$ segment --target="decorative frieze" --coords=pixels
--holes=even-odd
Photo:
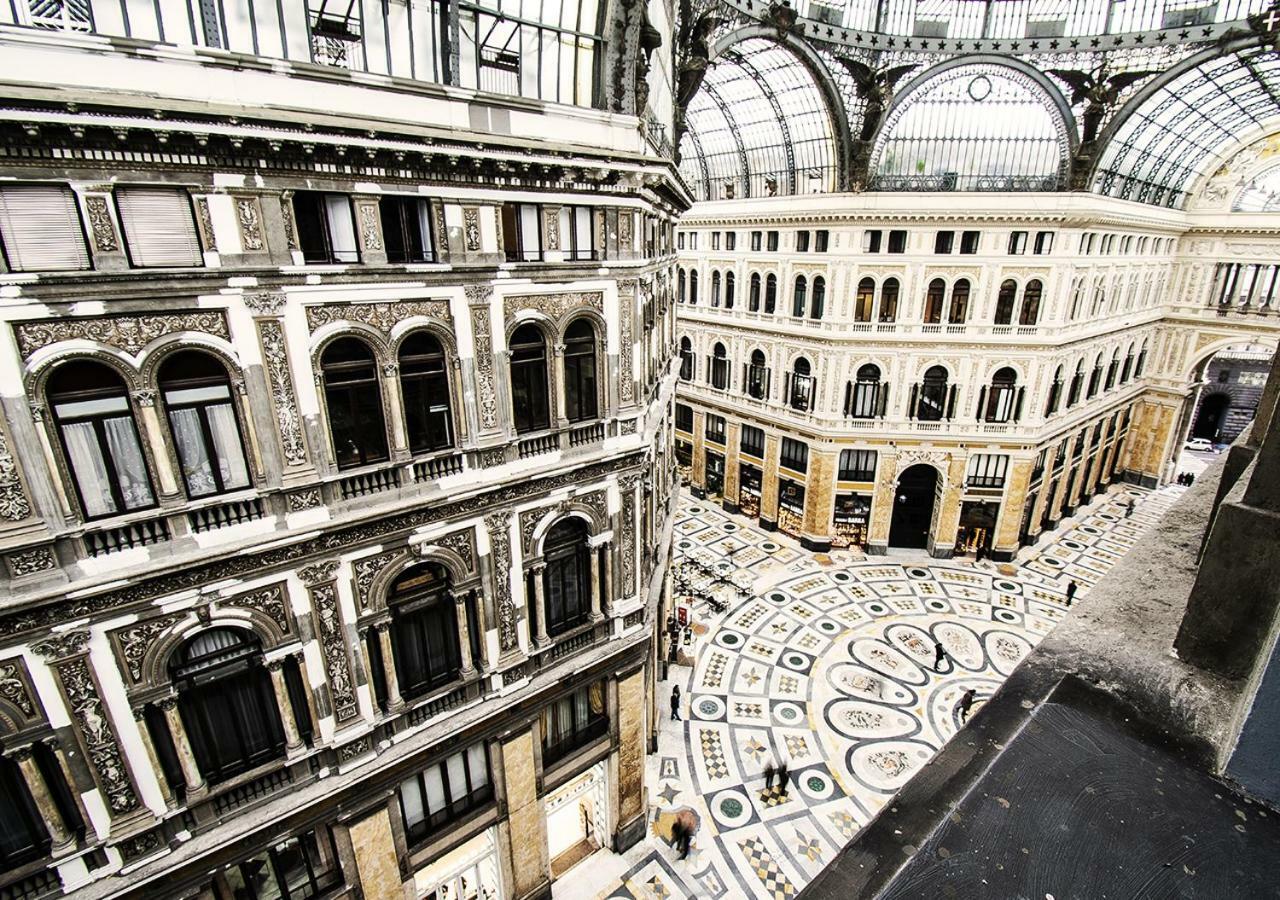
[[[289,366],[284,331],[281,322],[275,319],[258,320],[257,326],[264,364],[276,419],[278,434],[286,464],[292,466],[304,465],[308,462],[301,421]]]
[[[491,429],[497,427],[498,407],[493,360],[489,307],[485,305],[472,305],[470,312],[473,340],[475,369],[478,395],[480,424],[482,429]],[[467,287],[468,299],[475,303],[479,291],[473,291],[473,287]],[[485,285],[490,294],[493,289]]]
[[[509,536],[511,513],[506,510],[485,515],[484,521],[489,537],[495,584],[495,604],[497,611],[500,646],[503,653],[517,647],[516,624],[516,612],[510,586],[511,554]]]
[[[112,635],[129,676],[134,684],[139,684],[145,679],[145,659],[151,647],[159,637],[167,632],[178,622],[185,618],[185,614],[173,614],[139,622],[131,626],[115,631]]]
[[[110,210],[110,205],[106,195],[86,195],[85,200],[86,213],[94,246],[98,252],[118,252],[120,247],[118,238]]]
[[[292,632],[291,619],[283,583],[278,583],[267,587],[232,596],[220,602],[220,606],[237,607],[257,611],[272,621],[279,630],[281,637]]]
[[[340,725],[360,716],[345,632],[339,609],[339,598],[337,584],[333,579],[338,567],[337,562],[327,562],[299,569],[299,577],[307,584],[318,628],[319,638],[333,701],[335,720]]]
[[[360,226],[363,246],[366,251],[381,251],[383,247],[380,225],[378,203],[374,202],[359,202],[357,205],[359,213]]]
[[[236,212],[242,246],[245,251],[252,252],[262,251],[266,249],[265,239],[263,233],[261,208],[257,197],[237,197],[235,201]]]
[[[476,568],[476,563],[472,529],[466,529],[461,531],[453,532],[438,539],[430,539],[420,546],[428,546],[433,545],[451,551],[461,559],[466,566],[468,572],[474,572]]]
[[[289,512],[298,512],[318,507],[323,503],[320,488],[310,488],[291,492],[286,495],[286,501]]]
[[[509,325],[513,322],[517,314],[526,310],[540,313],[558,322],[572,313],[585,308],[603,313],[603,292],[566,292],[551,294],[513,295],[504,297],[504,320]]]
[[[538,523],[550,512],[555,512],[557,519],[575,508],[587,511],[593,518],[593,531],[597,532],[603,529],[608,516],[606,491],[602,489],[567,498],[551,506],[546,506],[525,510],[520,513],[519,524],[522,540],[522,546],[526,555],[533,555],[533,533]]]
[[[284,294],[279,292],[256,292],[243,295],[243,304],[256,316],[277,316],[281,314],[285,306],[286,298]]]
[[[634,311],[636,302],[637,282],[631,279],[618,282],[620,304],[620,377],[619,393],[621,403],[630,403],[634,397],[634,378],[633,367],[634,363],[633,330]]]
[[[56,569],[57,565],[52,547],[39,547],[13,553],[6,556],[6,562],[12,578],[20,578]]]
[[[407,318],[423,317],[435,320],[452,329],[452,318],[448,300],[405,300],[392,302],[314,305],[306,307],[306,316],[309,330],[313,332],[322,326],[336,322],[347,321],[359,322],[370,326],[389,336],[393,327]]]
[[[212,251],[217,251],[217,244],[207,197],[196,197],[195,202],[196,216],[201,241],[205,250]]]
[[[472,252],[478,252],[481,248],[481,236],[479,222],[479,210],[475,207],[463,207],[465,244],[467,251]]]
[[[636,589],[636,575],[635,568],[636,546],[635,515],[636,511],[635,500],[636,488],[639,482],[639,476],[632,474],[624,476],[620,479],[621,497],[621,542],[623,592],[625,597],[632,597]]]
[[[190,312],[55,319],[24,322],[14,325],[19,348],[25,360],[38,350],[63,341],[82,340],[100,343],[136,355],[150,343],[165,336],[181,332],[196,332],[229,340],[230,335],[223,311],[190,311]]]
[[[32,512],[15,460],[9,449],[4,429],[0,425],[0,519],[17,522],[29,518]],[[14,556],[10,556],[10,567],[13,567]]]
[[[355,561],[353,566],[355,574],[356,594],[362,611],[371,608],[373,601],[372,590],[374,582],[384,570],[398,560],[406,556],[406,550],[398,549],[378,554]]]
[[[40,715],[33,699],[33,693],[25,666],[25,662],[19,657],[0,662],[0,699],[4,700],[30,722],[38,719]],[[25,726],[28,722],[13,722],[14,729],[19,729]]]

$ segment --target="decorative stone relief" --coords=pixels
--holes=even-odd
[[[631,248],[633,240],[633,213],[628,210],[621,210],[618,217],[619,227],[619,244],[622,249],[627,250]]]
[[[246,551],[208,563],[174,567],[148,578],[139,578],[121,587],[95,595],[53,601],[34,607],[0,614],[0,638],[49,628],[57,624],[106,611],[129,603],[144,602],[238,575],[292,565],[296,560],[320,554],[337,552],[387,540],[403,533],[437,523],[473,516],[496,507],[525,502],[559,489],[603,479],[618,471],[641,465],[644,455],[638,451],[607,462],[594,463],[575,470],[538,477],[530,477],[461,499],[449,500],[365,521],[324,535],[256,552]]]
[[[10,554],[5,558],[12,578],[18,578],[56,569],[56,561],[51,547],[38,547],[31,549]]]
[[[358,205],[359,211],[361,228],[364,250],[381,251],[383,247],[380,234],[379,211],[376,203],[361,203]]]
[[[631,435],[636,433],[637,429],[637,420],[632,419],[630,420],[625,420],[620,423],[620,433],[623,435]]]
[[[148,651],[157,638],[186,616],[182,614],[173,614],[141,622],[112,633],[132,682],[136,684],[142,682],[144,675],[144,662]]]
[[[297,512],[318,507],[322,504],[321,491],[317,488],[295,491],[285,495],[289,512]]]
[[[244,250],[253,252],[265,250],[265,241],[263,236],[261,211],[256,197],[242,197],[236,199],[236,208],[242,246]]]
[[[633,338],[632,334],[637,284],[635,280],[628,279],[620,282],[618,287],[621,304],[620,315],[620,400],[624,403],[632,402],[634,395],[634,376],[633,372],[634,356]]]
[[[449,238],[444,206],[442,203],[436,202],[432,204],[436,217],[436,240],[441,258],[447,254],[449,249]]]
[[[201,239],[206,250],[217,251],[217,244],[207,197],[196,197],[195,204]]]
[[[474,572],[476,568],[475,553],[471,528],[451,533],[437,539],[432,539],[427,543],[452,551],[462,560],[467,567],[467,572]]]
[[[489,308],[485,306],[472,306],[470,310],[479,406],[480,425],[482,429],[491,429],[497,426],[498,406],[493,365],[492,341],[490,333]]]
[[[15,460],[9,450],[4,430],[0,426],[0,519],[11,521],[21,521],[30,517],[32,512]],[[11,569],[16,555],[9,557]]]
[[[117,252],[120,248],[114,224],[111,216],[107,197],[100,195],[88,195],[85,199],[86,211],[95,248],[100,252]]]
[[[368,736],[365,736],[339,747],[337,751],[340,763],[344,763],[368,753],[372,751],[372,745]]]
[[[229,340],[229,331],[223,311],[194,311],[190,312],[46,320],[26,322],[15,325],[15,331],[22,357],[26,360],[37,350],[62,341],[83,340],[98,342],[134,355],[156,339],[178,332],[193,331]]]
[[[494,447],[482,451],[480,457],[481,467],[486,468],[495,467],[505,464],[506,460],[506,452],[504,447]]]
[[[307,456],[300,415],[297,404],[288,362],[284,332],[279,320],[268,319],[257,322],[260,342],[283,452],[287,465],[306,465]]]
[[[281,211],[288,248],[292,250],[300,250],[300,246],[294,216],[292,201],[293,191],[286,191],[281,194]]]
[[[0,663],[0,696],[30,720],[38,717],[25,669],[25,664],[19,659]]]
[[[490,541],[494,575],[496,583],[495,600],[498,619],[500,646],[503,652],[516,648],[517,642],[515,623],[516,612],[510,589],[509,575],[511,567],[511,556],[509,540],[510,512],[501,511],[486,515],[484,519]]]
[[[284,293],[274,292],[257,292],[243,295],[243,304],[254,314],[260,316],[277,316],[283,311],[286,300]]]
[[[619,479],[622,494],[621,515],[621,544],[623,587],[624,596],[629,597],[634,595],[636,589],[635,566],[636,547],[635,532],[635,489],[639,481],[639,476],[632,474]]]
[[[470,252],[478,252],[481,248],[481,237],[479,223],[479,212],[477,208],[471,207],[464,207],[464,226],[466,249]]]
[[[156,829],[132,836],[115,845],[120,852],[125,863],[130,863],[143,857],[159,851],[162,847],[162,841]]]
[[[113,814],[118,815],[126,814],[138,808],[140,803],[127,771],[114,730],[109,719],[84,653],[88,638],[88,632],[74,632],[55,636],[35,647],[36,652],[55,661],[52,666],[58,677],[95,776]]]
[[[333,698],[335,717],[339,725],[359,716],[359,711],[343,625],[339,612],[337,584],[332,580],[338,566],[337,562],[329,562],[299,569],[299,576],[307,583],[318,626],[320,641]]]
[[[948,452],[938,450],[927,450],[907,449],[899,451],[897,459],[897,470],[899,474],[911,466],[922,463],[933,464],[943,469],[944,474],[948,459]]]
[[[149,389],[134,390],[131,395],[134,401],[139,407],[146,408],[150,408],[154,407],[156,396],[156,391]]]
[[[560,250],[559,220],[559,208],[552,207],[543,209],[545,250]]]
[[[522,540],[522,546],[526,555],[533,554],[533,533],[538,523],[550,512],[555,512],[558,517],[565,515],[573,508],[586,508],[594,515],[596,528],[607,521],[608,512],[606,491],[603,489],[565,499],[553,505],[524,510],[520,513],[519,524]]]
[[[281,583],[233,596],[220,601],[219,605],[244,608],[258,611],[273,621],[283,635],[288,635],[291,631],[291,621],[285,595],[285,586]]]
[[[313,332],[324,325],[341,321],[354,321],[369,325],[388,335],[394,326],[405,319],[412,317],[426,317],[442,323],[451,328],[452,320],[448,300],[406,300],[393,302],[318,305],[306,307],[306,316],[309,330]]]
[[[520,311],[530,310],[541,313],[555,320],[579,309],[588,308],[603,312],[603,292],[575,292],[573,293],[518,295],[504,297],[504,312],[505,322],[509,325]]]
[[[403,558],[406,554],[403,549],[396,549],[358,560],[354,564],[356,591],[358,601],[362,610],[371,608],[373,599],[372,594],[372,587],[379,574],[396,561]]]

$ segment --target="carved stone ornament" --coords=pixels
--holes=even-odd
[[[359,711],[344,631],[338,608],[338,593],[336,585],[331,581],[309,588],[320,637],[320,641],[333,698],[335,717],[339,725],[359,716]],[[330,578],[338,563],[330,563],[308,568],[315,569],[328,569]],[[307,580],[306,568],[299,573]]]
[[[487,283],[473,284],[464,286],[464,294],[468,302],[472,304],[476,304],[486,302],[493,296],[493,284]]]
[[[293,206],[291,200],[292,192],[287,192],[281,196],[281,209],[287,243],[289,250],[300,250],[300,246],[294,216]]]
[[[99,786],[113,814],[118,815],[126,814],[138,808],[140,804],[130,778],[114,731],[85,656],[77,656],[57,664],[55,668],[88,758]]]
[[[622,497],[620,518],[621,522],[621,545],[623,586],[624,596],[631,597],[636,589],[635,556],[636,552],[635,513],[635,489],[639,481],[639,476],[632,474],[621,477],[620,482]]]
[[[336,561],[326,561],[298,569],[299,578],[307,585],[314,585],[332,581],[335,577],[340,564]]]
[[[344,763],[371,752],[373,748],[369,736],[366,735],[356,740],[339,747],[337,751],[340,763]]]
[[[186,331],[197,332],[229,340],[229,331],[223,311],[194,311],[190,312],[138,315],[102,316],[88,318],[72,318],[24,322],[14,326],[19,348],[25,360],[36,351],[62,341],[85,340],[100,343],[135,355],[153,341],[168,335]]]
[[[618,217],[619,227],[619,244],[624,249],[630,249],[633,239],[633,213],[628,210],[621,210]]]
[[[240,197],[235,202],[242,247],[246,251],[254,252],[265,250],[265,242],[263,234],[261,211],[256,197]]]
[[[96,250],[100,252],[115,252],[120,249],[117,235],[110,211],[108,197],[101,195],[89,195],[84,199],[91,233]]]
[[[134,684],[140,683],[144,676],[144,662],[149,649],[159,637],[167,632],[178,622],[186,617],[182,614],[172,614],[153,619],[139,622],[113,633],[128,674]]]
[[[51,547],[39,547],[10,554],[5,558],[12,577],[19,578],[56,569],[56,560]]]
[[[487,306],[474,306],[470,310],[474,352],[475,369],[479,398],[479,417],[482,430],[496,428],[498,416],[498,404],[495,383],[489,309]]]
[[[311,488],[292,492],[285,495],[289,512],[297,512],[318,507],[322,504],[321,491],[317,488]]]
[[[479,210],[474,207],[464,207],[464,228],[466,248],[469,252],[478,252],[481,248],[481,239],[479,223]]]
[[[545,250],[560,250],[559,218],[559,209],[555,207],[543,209]]]
[[[291,621],[283,582],[229,597],[219,602],[219,606],[228,606],[254,610],[264,615],[276,625],[282,635],[288,635],[291,631]]]
[[[372,591],[373,584],[381,573],[389,566],[406,556],[406,550],[398,549],[378,554],[355,561],[353,565],[355,575],[356,593],[361,609],[370,609],[373,600]]]
[[[207,197],[196,197],[195,204],[201,239],[206,250],[211,251],[217,251],[216,236],[214,230],[208,201]]]
[[[134,401],[139,407],[148,408],[154,407],[156,396],[156,391],[151,389],[140,389],[132,392],[132,397]]]
[[[574,292],[572,293],[519,295],[504,297],[504,312],[505,320],[509,325],[518,313],[527,310],[542,313],[555,321],[572,312],[586,307],[603,313],[603,292]]]
[[[0,613],[0,638],[34,631],[45,632],[57,624],[203,586],[213,581],[296,565],[296,560],[346,551],[393,539],[397,536],[438,523],[474,516],[494,508],[530,502],[557,490],[608,478],[616,472],[642,465],[643,454],[636,451],[611,460],[539,477],[534,475],[469,496],[421,506],[331,530],[322,535],[258,551],[247,550],[209,562],[173,566],[149,577],[142,577],[98,594],[53,600],[38,606]]]
[[[634,396],[634,349],[632,336],[637,284],[635,280],[628,279],[619,283],[620,313],[620,400],[625,403],[632,401]]]
[[[495,604],[497,611],[501,651],[505,652],[517,647],[516,624],[516,611],[511,594],[509,574],[511,567],[511,555],[509,537],[511,512],[501,511],[486,515],[484,519],[490,542],[495,582]]]
[[[365,250],[374,251],[381,251],[383,247],[380,233],[379,212],[377,202],[365,202],[358,204],[363,245]]]
[[[31,693],[23,662],[19,659],[0,663],[0,696],[29,719],[36,719],[37,712],[31,697]]]
[[[286,299],[284,294],[279,292],[254,292],[243,296],[244,305],[254,314],[260,316],[279,316],[285,307]]]
[[[75,630],[52,634],[46,639],[35,644],[33,648],[37,654],[50,661],[63,659],[86,652],[89,639],[89,631]]]
[[[30,517],[32,510],[19,474],[16,461],[10,452],[3,428],[0,428],[0,519],[11,521],[21,521]],[[19,554],[9,556],[11,570],[13,567],[13,561]]]
[[[419,547],[436,546],[451,551],[461,559],[466,566],[468,572],[474,572],[476,568],[475,552],[471,528],[451,533],[437,539],[433,538],[422,543]]]
[[[424,317],[437,321],[451,328],[452,318],[448,301],[442,300],[407,300],[393,302],[334,304],[306,306],[307,326],[312,333],[322,326],[335,322],[352,321],[366,324],[388,335],[394,326],[407,318]]]
[[[638,424],[636,419],[631,419],[629,420],[623,420],[620,424],[620,433],[623,435],[631,435],[636,433]]]
[[[607,491],[601,489],[562,500],[551,506],[546,506],[525,510],[520,513],[519,526],[525,555],[533,555],[533,533],[537,525],[548,513],[553,511],[557,514],[557,518],[566,514],[575,507],[587,509],[594,516],[593,530],[603,527],[608,518]]]
[[[948,461],[948,452],[939,450],[907,449],[899,452],[897,459],[897,470],[899,474],[911,466],[922,463],[933,464],[941,468],[944,472]]]
[[[506,452],[504,447],[493,447],[481,451],[480,458],[480,464],[482,468],[487,468],[499,466],[505,464],[506,460]]]
[[[164,845],[159,834],[156,830],[151,830],[129,837],[115,845],[120,852],[125,863],[129,863],[156,852],[162,849]]]
[[[258,321],[259,337],[282,449],[286,463],[290,465],[306,465],[307,457],[300,416],[290,373],[283,327],[277,319]]]

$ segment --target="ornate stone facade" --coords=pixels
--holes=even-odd
[[[495,584],[494,602],[497,610],[500,646],[503,652],[514,650],[517,644],[516,627],[516,610],[511,594],[510,580],[511,560],[509,533],[511,514],[504,511],[485,515],[485,526],[489,537]]]
[[[412,317],[424,317],[435,321],[452,331],[452,320],[448,300],[407,300],[386,303],[370,303],[338,304],[306,307],[308,327],[313,331],[327,324],[344,321],[357,322],[371,326],[389,336],[392,328],[399,322]]]
[[[104,317],[55,319],[19,323],[14,328],[20,350],[24,358],[28,358],[37,350],[64,341],[82,340],[98,343],[136,355],[154,341],[180,332],[194,332],[224,339],[230,338],[225,315],[221,312],[192,311],[187,312],[140,315],[121,315]]]
[[[277,320],[265,319],[258,322],[257,326],[272,403],[278,428],[278,435],[287,465],[306,465],[307,454],[298,407],[293,386],[283,329]]]

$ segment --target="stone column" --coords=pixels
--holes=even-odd
[[[356,227],[361,249],[361,262],[368,265],[384,265],[387,261],[381,224],[379,205],[380,199],[377,195],[353,195],[352,199],[355,213]]]
[[[600,562],[599,564],[600,546],[589,543],[589,568],[591,584],[591,621],[600,622],[604,617],[601,611]]]
[[[179,491],[176,476],[171,463],[155,406],[156,391],[147,389],[132,392],[132,398],[138,412],[138,418],[142,437],[148,447],[156,475],[160,494],[165,497],[178,497]]]
[[[1029,459],[1014,459],[1011,464],[1008,479],[1008,486],[1002,503],[991,546],[991,558],[996,561],[1008,561],[1012,560],[1019,546],[1019,534],[1023,509],[1028,491],[1033,460]]]
[[[119,236],[119,229],[114,211],[113,188],[110,184],[72,186],[78,195],[85,223],[89,250],[95,271],[104,272],[127,271],[130,266],[123,244]]]
[[[644,750],[645,688],[645,668],[641,666],[627,674],[620,676],[617,682],[617,704],[618,742],[616,827],[613,850],[622,853],[644,837],[647,814],[647,794],[645,784]]]
[[[269,661],[267,665],[286,740],[286,753],[291,756],[303,748],[303,743],[298,728],[283,669],[285,661],[282,657]]]
[[[387,694],[388,711],[394,711],[404,707],[404,700],[399,687],[394,658],[389,622],[381,622],[374,626],[378,638]]]
[[[203,795],[207,790],[207,785],[198,767],[177,703],[177,697],[166,697],[157,704],[164,714],[187,789],[188,802]]]
[[[532,566],[534,589],[535,612],[537,619],[536,628],[535,647],[542,648],[548,646],[550,642],[546,628],[546,614],[543,577],[546,568],[545,564],[540,563]]]
[[[410,455],[403,409],[403,400],[399,378],[399,367],[396,362],[383,364],[381,368],[382,378],[382,394],[389,417],[391,452],[392,459],[407,460]]]
[[[612,616],[615,596],[613,574],[613,546],[612,541],[604,541],[601,547],[603,555],[604,590],[603,611],[608,616]]]
[[[52,843],[51,854],[56,857],[73,848],[75,843],[75,835],[68,829],[56,804],[46,781],[33,755],[33,748],[29,745],[15,748],[5,755],[17,762],[29,792],[46,827]]]
[[[170,786],[164,776],[163,771],[146,719],[146,706],[134,707],[133,712],[140,738],[152,769],[156,774],[156,779],[166,806],[172,808],[175,804],[175,800]]]
[[[724,486],[722,505],[725,510],[732,513],[739,511],[740,448],[741,424],[733,421],[727,423],[726,434]]]
[[[475,669],[472,654],[466,606],[466,595],[461,593],[454,597],[458,636],[460,645],[461,659],[460,675],[465,678],[475,673]]]
[[[872,506],[869,519],[866,551],[868,555],[884,555],[887,550],[897,485],[897,452],[880,450],[879,455],[877,478],[872,497]]]
[[[554,404],[550,417],[553,427],[564,428],[569,424],[566,415],[566,395],[564,379],[564,361],[565,347],[563,343],[557,342],[552,346],[553,352],[550,376],[552,381]]]
[[[706,449],[705,444],[706,422],[706,412],[696,412],[694,418],[693,443],[693,451],[691,471],[691,485],[693,494],[697,497],[701,498],[705,497],[705,465]]]
[[[834,497],[836,451],[826,450],[817,450],[810,453],[809,468],[806,484],[805,507],[801,538],[801,545],[812,551],[825,553],[831,549],[831,534]]]
[[[767,435],[763,463],[759,519],[761,527],[767,531],[776,530],[779,491],[778,478],[780,439],[775,435]]]
[[[544,805],[538,794],[538,768],[534,753],[535,735],[530,727],[525,728],[501,740],[502,760],[501,775],[508,815],[505,823],[500,824],[500,835],[509,847],[511,884],[509,896],[515,899],[550,896],[548,851]]]

